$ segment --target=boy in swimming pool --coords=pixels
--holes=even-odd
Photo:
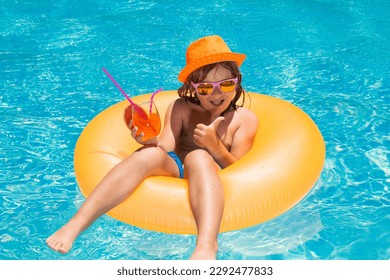
[[[103,178],[72,219],[45,241],[49,247],[62,253],[67,253],[71,248],[76,237],[97,219],[131,195],[144,178],[155,175],[182,177],[188,179],[190,204],[197,227],[197,243],[191,259],[215,259],[218,251],[217,239],[220,227],[224,206],[224,191],[217,171],[230,165],[239,159],[251,149],[257,129],[257,119],[254,113],[237,105],[238,100],[245,94],[241,85],[242,76],[238,68],[242,63],[246,55],[233,53],[219,36],[208,36],[193,42],[186,51],[187,63],[180,73],[178,79],[184,84],[177,90],[180,97],[169,105],[165,118],[164,126],[159,138],[146,143],[142,142],[142,135],[136,137],[137,127],[132,128],[133,138],[144,146],[118,164]]]

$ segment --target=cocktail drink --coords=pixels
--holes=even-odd
[[[154,102],[147,101],[140,104],[136,104],[137,108],[132,107],[132,125],[138,128],[137,136],[142,133],[144,134],[142,138],[143,141],[146,141],[159,135],[161,128],[161,122],[159,114],[156,106]]]
[[[124,116],[126,124],[129,125],[129,115],[131,116],[132,124],[132,128],[137,126],[138,130],[136,136],[139,136],[142,132],[142,141],[146,141],[155,137],[157,137],[160,132],[161,128],[161,121],[158,113],[157,108],[153,101],[154,96],[159,92],[163,90],[162,88],[155,91],[151,96],[150,101],[144,102],[140,104],[135,104],[126,93],[105,68],[102,69],[110,80],[111,80],[129,102],[131,105],[126,108]],[[129,110],[131,107],[131,114],[129,114]]]

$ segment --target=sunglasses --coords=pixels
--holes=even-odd
[[[214,91],[215,87],[219,87],[217,88],[223,93],[227,93],[231,92],[235,89],[237,84],[238,78],[234,78],[232,79],[227,79],[222,81],[216,82],[195,83],[191,82],[192,86],[195,88],[196,92],[200,95],[210,95]]]

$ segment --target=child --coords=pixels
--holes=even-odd
[[[178,89],[179,98],[171,103],[166,111],[164,126],[160,136],[152,141],[142,142],[142,134],[137,136],[137,127],[133,127],[130,120],[132,136],[144,146],[118,164],[103,178],[72,219],[46,240],[48,246],[56,251],[67,254],[77,236],[103,214],[123,201],[131,195],[144,178],[155,175],[180,177],[188,179],[190,204],[197,227],[197,243],[191,259],[216,259],[218,248],[217,240],[224,207],[224,194],[218,172],[238,160],[250,150],[257,130],[257,117],[250,111],[238,106],[237,102],[244,93],[241,83],[241,74],[238,68],[245,59],[245,55],[232,53],[220,36],[208,36],[195,41],[188,47],[186,55],[187,63],[177,78],[184,84]]]

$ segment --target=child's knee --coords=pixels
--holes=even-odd
[[[188,171],[192,168],[208,166],[213,167],[215,163],[211,155],[205,150],[201,149],[197,149],[188,153],[184,160],[184,166]]]
[[[160,147],[156,146],[145,146],[143,147],[142,147],[133,153],[133,157],[134,156],[141,158],[149,159],[150,161],[150,157],[162,155],[163,151]]]
[[[138,167],[143,168],[152,167],[161,164],[162,160],[160,160],[164,157],[165,153],[161,148],[152,146],[153,147],[144,147],[138,150],[131,155],[127,160],[134,162]]]

